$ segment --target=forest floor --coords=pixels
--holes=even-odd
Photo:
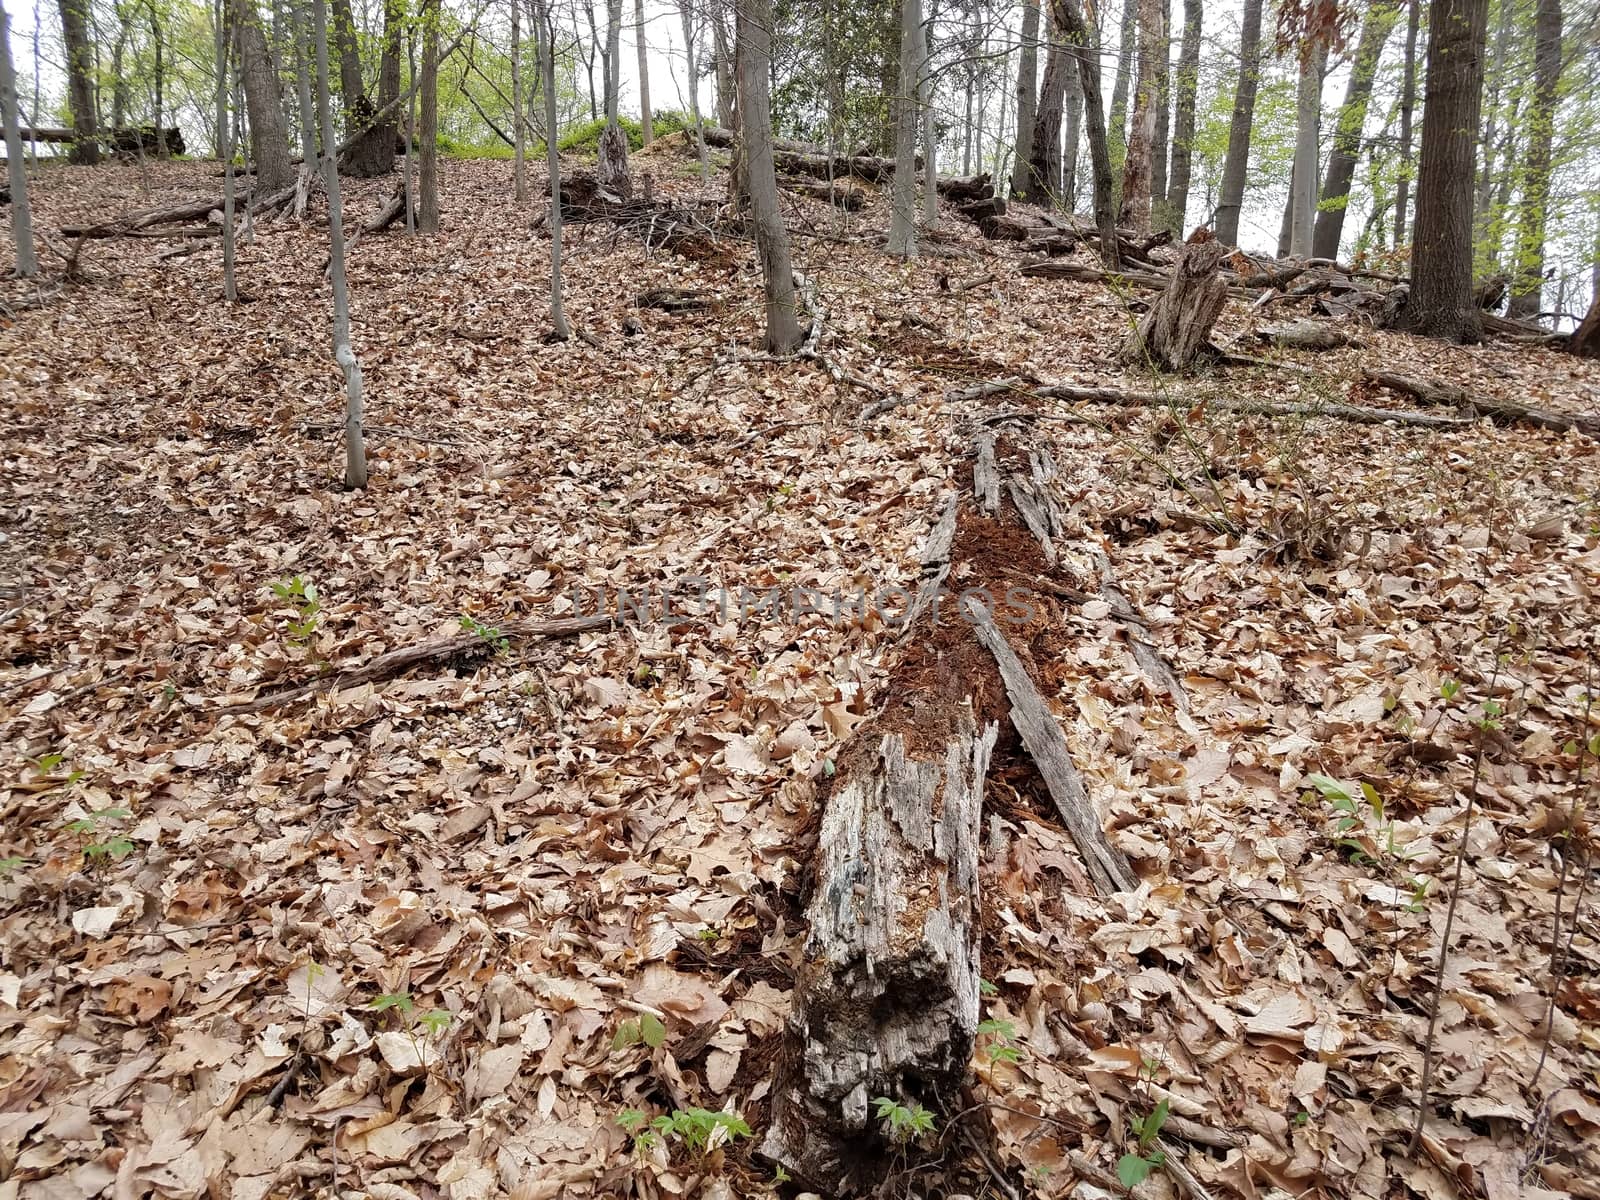
[[[1020,252],[947,215],[933,256],[902,264],[883,255],[884,197],[853,218],[791,196],[796,258],[828,310],[820,349],[840,369],[905,402],[865,420],[875,395],[813,361],[759,362],[759,284],[749,247],[730,240],[733,266],[686,261],[607,224],[568,227],[568,313],[597,343],[546,344],[548,240],[512,198],[509,163],[447,163],[440,236],[364,235],[349,255],[355,345],[365,373],[372,486],[340,488],[342,387],[330,355],[325,223],[269,222],[239,249],[240,304],[223,303],[218,245],[164,260],[170,240],[89,242],[77,281],[28,311],[29,285],[0,286],[5,465],[0,549],[0,1197],[756,1196],[774,1185],[745,1140],[697,1157],[676,1140],[635,1153],[618,1112],[727,1109],[760,1131],[803,936],[803,891],[818,794],[844,738],[878,706],[896,631],[876,613],[739,612],[738,590],[914,587],[921,543],[966,460],[973,420],[1012,407],[1066,479],[1067,571],[1094,582],[1102,552],[1187,700],[1151,688],[1106,603],[1062,605],[1053,698],[1077,767],[1142,886],[1100,901],[1048,804],[1025,779],[992,778],[985,802],[983,1037],[968,1095],[891,1176],[887,1194],[1106,1195],[1137,1122],[1166,1100],[1165,1154],[1136,1197],[1600,1195],[1600,899],[1592,882],[1600,548],[1600,451],[1586,436],[1481,421],[1450,430],[1243,415],[1206,406],[1220,396],[1407,405],[1360,380],[1363,366],[1411,371],[1492,396],[1593,413],[1600,401],[1600,364],[1503,342],[1465,349],[1352,326],[1358,345],[1321,354],[1252,351],[1306,368],[1228,367],[1166,380],[1110,368],[1129,316],[1110,288],[1018,276]],[[221,191],[213,164],[130,166],[45,169],[33,191],[37,228]],[[623,627],[537,641],[494,632],[572,613],[572,589],[694,590],[697,575],[732,593],[729,616],[624,613]],[[249,712],[244,702],[434,636],[460,636],[467,617],[483,643],[401,675]],[[952,392],[1002,377],[1163,389],[1173,404],[1147,411]],[[1425,1138],[1409,1155],[1435,966],[1461,865]],[[658,286],[701,290],[716,307],[682,315],[633,308],[635,293]],[[658,192],[700,193],[690,163],[647,155]],[[391,182],[347,184],[346,214],[376,212]],[[1218,335],[1246,338],[1262,316],[1232,301]],[[320,611],[278,593],[295,578],[314,587]]]

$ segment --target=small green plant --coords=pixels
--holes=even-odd
[[[109,861],[119,862],[134,850],[134,843],[123,834],[111,831],[106,827],[133,815],[127,809],[110,807],[73,820],[66,825],[67,832],[77,835],[84,840],[83,852],[88,862],[100,867]]]
[[[1130,1190],[1146,1179],[1154,1169],[1165,1162],[1165,1153],[1154,1146],[1168,1115],[1168,1101],[1163,1098],[1147,1116],[1132,1123],[1130,1131],[1136,1138],[1136,1150],[1123,1155],[1117,1163],[1117,1177]]]
[[[661,1020],[652,1014],[644,1013],[637,1020],[631,1019],[623,1021],[614,1036],[612,1046],[613,1051],[641,1044],[651,1049],[658,1049],[664,1044],[666,1032],[665,1027]]]
[[[418,1062],[428,1064],[429,1058],[417,1036],[416,1030],[419,1025],[430,1034],[437,1036],[450,1026],[454,1019],[448,1011],[441,1009],[434,1009],[418,1014],[413,997],[409,992],[379,994],[370,1006],[370,1010],[378,1013],[393,1012],[396,1027],[409,1038],[416,1052]]]
[[[903,1147],[936,1129],[935,1117],[919,1102],[913,1101],[908,1106],[889,1097],[881,1096],[874,1099],[876,1117],[882,1122],[889,1139],[897,1145]]]
[[[506,654],[509,649],[509,637],[498,628],[479,621],[469,615],[463,614],[460,618],[461,628],[470,634],[477,637],[492,648],[498,654]]]
[[[979,1037],[989,1039],[984,1049],[991,1062],[1005,1062],[1014,1063],[1020,1061],[1022,1053],[1015,1044],[1016,1032],[1013,1023],[1007,1020],[987,1019],[979,1023],[976,1031]]]
[[[1408,858],[1410,851],[1398,843],[1394,822],[1387,817],[1383,798],[1373,785],[1364,781],[1355,787],[1316,773],[1307,776],[1307,780],[1335,811],[1343,815],[1337,819],[1335,845],[1351,852],[1351,861],[1360,864],[1373,862],[1371,851],[1375,846],[1389,861]],[[1358,831],[1371,836],[1372,846],[1355,835]]]
[[[979,979],[979,986],[980,996],[991,997],[997,994],[999,989],[993,982],[985,979]]]
[[[286,602],[294,611],[294,615],[285,620],[285,630],[291,639],[303,647],[308,647],[319,625],[321,609],[318,591],[314,584],[297,575],[288,581],[273,583],[270,588],[277,598]]]
[[[739,1114],[698,1108],[676,1109],[671,1113],[649,1119],[645,1113],[636,1109],[624,1109],[617,1115],[616,1122],[633,1138],[636,1152],[643,1152],[667,1140],[676,1139],[697,1160],[703,1160],[708,1153],[715,1148],[719,1130],[725,1139],[730,1141],[751,1136],[752,1130]]]
[[[26,860],[19,856],[11,855],[0,859],[0,879],[6,878],[19,867],[23,865]]]

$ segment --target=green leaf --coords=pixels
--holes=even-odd
[[[1325,797],[1331,800],[1342,800],[1354,803],[1354,797],[1346,787],[1340,782],[1322,774],[1312,773],[1305,778],[1313,786]]]
[[[1132,1189],[1147,1179],[1156,1164],[1140,1154],[1124,1154],[1119,1160],[1116,1169],[1118,1179],[1125,1187]]]
[[[371,1011],[382,1012],[391,1009],[397,1009],[403,1013],[409,1015],[413,1008],[413,1002],[409,993],[403,993],[382,994],[375,999],[371,1006]]]
[[[612,1050],[617,1051],[636,1044],[641,1040],[641,1034],[638,1023],[632,1020],[625,1020],[619,1025],[612,1042]]]
[[[440,1009],[434,1009],[422,1015],[419,1020],[430,1032],[436,1035],[449,1027],[453,1020],[452,1016],[448,1011]]]
[[[652,1049],[658,1049],[664,1044],[666,1029],[660,1019],[651,1014],[646,1013],[641,1016],[639,1022],[639,1029],[643,1042]]]

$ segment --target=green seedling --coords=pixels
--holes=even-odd
[[[484,623],[464,613],[460,618],[460,625],[463,630],[480,639],[498,654],[506,654],[509,649],[509,637],[498,628]]]
[[[874,1099],[876,1117],[882,1122],[889,1139],[897,1145],[903,1147],[934,1131],[936,1124],[933,1114],[919,1102],[913,1101],[908,1106],[884,1095]]]
[[[291,639],[304,647],[309,646],[319,624],[321,611],[318,591],[314,584],[297,575],[288,581],[273,583],[271,589],[274,595],[294,609],[294,615],[285,620],[285,630]]]
[[[979,1023],[976,1032],[979,1037],[988,1039],[984,1050],[991,1062],[1005,1062],[1014,1063],[1020,1061],[1023,1053],[1015,1046],[1016,1032],[1013,1023],[1007,1020],[987,1019]]]
[[[702,1160],[712,1150],[719,1131],[729,1141],[751,1136],[752,1130],[738,1113],[691,1108],[675,1110],[670,1114],[648,1119],[645,1113],[636,1109],[625,1109],[616,1116],[617,1123],[633,1137],[636,1152],[642,1152],[666,1141],[676,1139],[697,1160]]]
[[[1151,1112],[1141,1119],[1132,1123],[1130,1131],[1136,1137],[1137,1151],[1125,1154],[1118,1160],[1117,1177],[1130,1190],[1146,1179],[1154,1169],[1165,1162],[1165,1153],[1154,1146],[1168,1115],[1168,1100],[1162,1099]]]
[[[661,1020],[652,1014],[644,1013],[636,1020],[630,1019],[622,1022],[613,1038],[612,1049],[615,1051],[642,1044],[653,1050],[659,1048],[664,1044],[666,1032],[665,1027]]]

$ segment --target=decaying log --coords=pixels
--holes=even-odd
[[[107,221],[60,226],[62,234],[70,238],[102,239],[120,237],[135,231],[168,224],[178,224],[205,219],[213,212],[225,208],[221,197],[133,211]],[[259,215],[286,205],[293,200],[296,187],[292,186],[258,198],[250,203],[250,212]],[[242,213],[244,205],[240,204],[237,209]]]
[[[1103,553],[1096,552],[1094,559],[1101,583],[1100,590],[1101,598],[1110,606],[1111,616],[1121,624],[1128,638],[1137,665],[1150,683],[1167,694],[1177,708],[1184,711],[1188,710],[1187,694],[1178,678],[1161,654],[1142,635],[1149,632],[1144,622],[1117,585],[1110,561]]]
[[[1341,348],[1350,342],[1344,333],[1322,322],[1310,319],[1303,319],[1276,326],[1264,326],[1257,330],[1257,337],[1280,347],[1304,350],[1328,350]]]
[[[846,176],[829,181],[807,178],[785,178],[780,180],[783,189],[834,205],[846,212],[855,212],[864,207],[869,193],[866,187],[854,176]]]
[[[1127,364],[1149,363],[1162,370],[1179,371],[1192,364],[1208,341],[1214,324],[1228,296],[1228,286],[1217,272],[1224,248],[1214,240],[1186,243],[1168,286],[1125,340],[1119,358]]]
[[[265,711],[325,691],[346,689],[391,678],[425,662],[447,661],[490,651],[490,643],[477,633],[436,639],[397,648],[379,655],[366,662],[327,673],[312,682],[284,689],[241,703],[226,705],[213,711],[218,715],[244,714]],[[510,641],[565,637],[611,627],[615,624],[613,617],[604,613],[587,616],[559,618],[541,622],[513,622],[498,627],[497,633]]]
[[[602,184],[595,175],[576,172],[570,179],[564,178],[561,183],[562,217],[574,223],[608,221],[637,233],[650,248],[665,248],[683,257],[695,260],[731,263],[732,254],[698,212],[691,207],[655,200],[649,194],[649,176],[644,177],[644,195],[624,198]]]
[[[397,187],[379,211],[362,223],[360,232],[375,233],[384,231],[401,219],[405,209],[404,187]]]
[[[636,295],[635,306],[639,308],[653,308],[673,314],[705,310],[715,307],[715,300],[702,292],[670,288],[649,289]]]
[[[1423,404],[1452,408],[1474,416],[1486,416],[1498,423],[1524,424],[1560,432],[1574,430],[1600,440],[1600,416],[1563,413],[1469,393],[1455,384],[1407,376],[1392,372],[1367,369],[1362,373],[1370,381],[1413,397]]]
[[[136,154],[142,149],[144,153],[151,155],[158,153],[163,136],[169,153],[179,155],[187,152],[180,127],[166,127],[159,130],[152,125],[101,130],[93,139],[104,144],[115,153],[127,155]],[[78,140],[78,135],[71,129],[60,127],[35,127],[22,126],[19,131],[22,140],[58,144],[70,144]]]
[[[1124,390],[1119,388],[1066,385],[1031,387],[1021,379],[1009,378],[947,393],[948,400],[959,402],[1007,392],[1020,392],[1039,397],[1122,407],[1185,411],[1197,407],[1262,416],[1322,417],[1363,424],[1391,423],[1432,428],[1461,428],[1471,424],[1469,419],[1398,409],[1383,409],[1333,403],[1282,402],[1211,396],[1200,397]]]
[[[1020,276],[1061,279],[1084,283],[1098,283],[1112,281],[1149,290],[1160,290],[1169,286],[1170,277],[1162,274],[1136,271],[1109,273],[1099,268],[1075,262],[1066,262],[1048,259],[1025,263],[1019,270]]]
[[[974,222],[981,222],[984,218],[1004,216],[1007,209],[1006,202],[1002,197],[994,196],[985,199],[963,202],[956,205],[956,211],[959,216]]]
[[[995,192],[990,175],[986,172],[975,175],[963,177],[942,177],[937,180],[937,192],[944,199],[956,203],[977,201],[993,197]]]

